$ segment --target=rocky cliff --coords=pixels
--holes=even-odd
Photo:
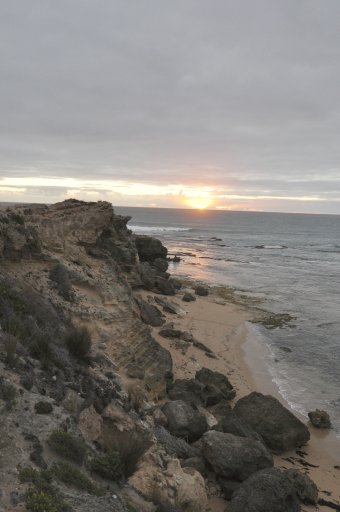
[[[157,239],[133,235],[126,226],[129,218],[116,215],[108,202],[89,203],[70,200],[50,206],[36,205],[0,209],[0,511],[63,512],[69,511],[100,512],[205,512],[209,510],[208,498],[218,495],[227,510],[299,511],[301,500],[316,502],[317,490],[307,476],[273,469],[272,451],[298,447],[309,439],[308,429],[274,399],[256,393],[241,399],[232,412],[230,405],[236,392],[225,375],[202,367],[192,379],[173,380],[171,354],[154,339],[149,326],[160,327],[159,336],[172,340],[180,347],[192,345],[210,357],[216,357],[210,348],[194,339],[191,333],[178,330],[168,320],[185,313],[177,301],[168,300],[181,285],[167,274],[167,249]],[[181,296],[184,301],[196,299],[190,292]],[[135,292],[148,289],[148,297]],[[249,501],[249,484],[253,490],[253,498]]]

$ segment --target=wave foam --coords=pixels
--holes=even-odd
[[[151,233],[172,232],[183,232],[190,231],[190,228],[186,228],[167,226],[168,227],[162,226],[145,226],[133,225],[129,225],[128,228],[137,233]]]

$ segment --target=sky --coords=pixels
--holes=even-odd
[[[0,2],[0,201],[53,202],[73,197],[86,200],[109,200],[115,205],[177,207],[340,214],[340,0],[11,0]]]

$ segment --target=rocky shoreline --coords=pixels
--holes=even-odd
[[[129,218],[115,215],[111,205],[105,202],[91,203],[69,200],[52,206],[36,205],[0,209],[0,440],[0,511],[59,512],[63,511],[170,512],[242,512],[280,512],[339,509],[339,495],[314,483],[309,476],[311,465],[305,451],[310,435],[308,427],[274,397],[250,390],[241,391],[231,359],[231,347],[239,342],[240,326],[253,318],[240,303],[230,305],[204,286],[183,287],[181,282],[168,274],[167,249],[153,237],[133,235],[126,227]],[[306,464],[294,462],[292,452]],[[333,485],[339,483],[335,469]],[[279,453],[281,463],[275,462]]]

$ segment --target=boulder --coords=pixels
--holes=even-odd
[[[162,258],[162,259],[167,257],[167,249],[163,245],[159,239],[145,235],[135,235],[134,238],[139,258],[141,262],[154,262],[157,258]]]
[[[155,306],[144,301],[140,301],[140,312],[142,321],[146,324],[155,327],[163,325],[164,321],[161,311]]]
[[[300,512],[301,508],[296,493],[295,488],[282,471],[276,468],[272,468],[259,471],[253,474],[234,491],[226,512]]]
[[[156,279],[156,287],[159,292],[165,295],[169,296],[173,296],[176,292],[174,287],[172,283],[167,279],[163,277],[157,276]]]
[[[167,430],[164,427],[160,426],[155,428],[154,433],[158,443],[163,447],[168,454],[177,458],[181,459],[185,459],[194,457],[198,455],[198,450],[192,447],[183,439],[178,438],[174,436]]]
[[[211,395],[211,399],[209,405],[213,405],[217,403],[223,399],[229,400],[235,397],[235,391],[232,385],[229,381],[227,377],[219,372],[211,370],[207,368],[203,368],[196,373],[195,378],[206,386],[206,391],[210,390]]]
[[[209,293],[208,289],[204,286],[199,285],[197,286],[196,286],[194,290],[196,295],[203,296],[207,296]]]
[[[328,429],[331,428],[331,423],[330,418],[327,412],[322,410],[317,409],[308,413],[308,416],[312,425],[316,427],[317,428],[324,428]]]
[[[307,443],[310,437],[309,429],[275,398],[269,395],[264,395],[257,392],[253,392],[238,401],[234,408],[234,412],[248,423],[251,428],[261,435],[266,445],[274,452],[278,454],[301,446]]]
[[[156,258],[153,262],[152,264],[155,269],[160,273],[165,273],[168,269],[168,262],[166,259],[162,258]]]
[[[173,400],[182,400],[188,403],[193,406],[196,406],[204,404],[204,385],[198,381],[194,379],[178,379],[171,384],[167,391],[169,396]]]
[[[187,302],[189,302],[196,301],[196,297],[192,294],[188,292],[184,293],[184,294],[182,298],[182,301]]]
[[[213,469],[216,474],[229,480],[243,481],[248,478],[251,474],[262,469],[272,467],[273,465],[273,458],[271,454],[263,444],[258,441],[229,434],[216,431],[209,431],[202,436],[202,452],[204,457]]]
[[[310,504],[316,505],[318,501],[318,491],[317,487],[307,474],[302,473],[302,472],[295,469],[287,469],[285,473],[286,478],[290,481],[295,489],[298,499],[303,503],[307,505]]]
[[[184,438],[191,442],[195,441],[198,439],[207,431],[208,427],[207,421],[205,415],[198,411],[182,400],[177,400],[175,401],[166,403],[163,407],[162,410],[167,418],[168,423],[167,426],[168,430],[175,436]]]
[[[233,411],[229,410],[220,420],[216,426],[215,429],[223,432],[232,434],[236,436],[248,438],[253,439],[259,441],[263,443],[263,440],[261,436],[251,428],[243,418],[236,415]]]
[[[139,274],[142,286],[148,290],[150,290],[154,289],[156,282],[157,273],[155,269],[151,267],[151,265],[147,262],[142,262],[139,266]]]

